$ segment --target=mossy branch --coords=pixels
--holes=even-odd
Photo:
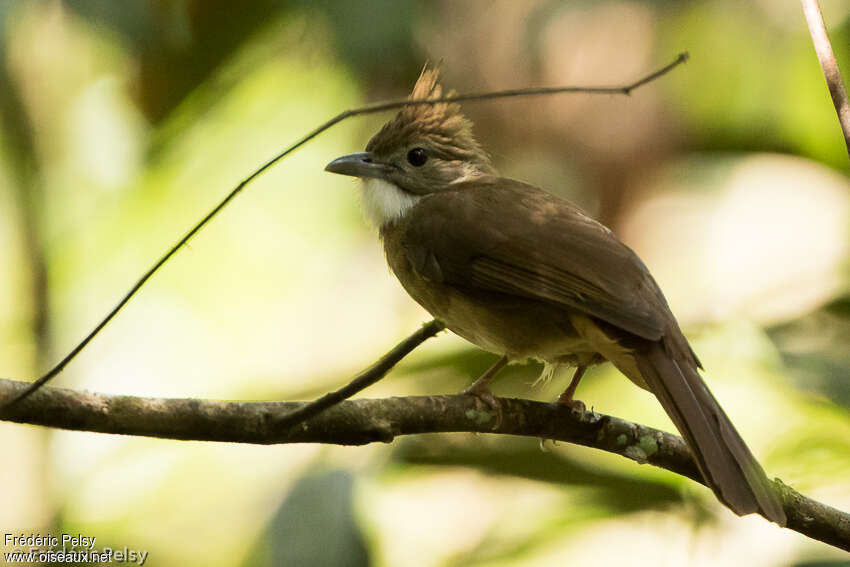
[[[683,440],[678,436],[611,416],[593,412],[578,415],[565,406],[517,399],[499,399],[503,412],[500,418],[477,398],[462,395],[346,400],[292,427],[280,420],[306,404],[298,402],[236,402],[115,396],[48,387],[4,412],[2,420],[72,430],[186,440],[261,444],[316,443],[360,445],[376,442],[390,443],[399,435],[451,432],[471,432],[526,436],[577,444],[617,454],[638,462],[651,464],[702,483],[701,477]],[[777,480],[775,484],[788,518],[787,528],[850,552],[850,515],[809,498]],[[7,399],[25,389],[28,383],[0,379],[0,399]]]

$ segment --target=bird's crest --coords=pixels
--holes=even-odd
[[[489,163],[489,159],[472,133],[473,123],[462,113],[459,103],[442,103],[411,105],[403,107],[370,141],[366,149],[378,155],[388,154],[402,147],[427,143],[430,148],[444,159],[455,160],[474,160]],[[426,63],[414,86],[408,100],[434,100],[446,96],[439,81],[439,69]]]

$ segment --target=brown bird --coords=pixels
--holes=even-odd
[[[561,364],[577,367],[572,382],[558,400],[568,404],[586,367],[608,360],[638,386],[654,394],[685,439],[704,478],[719,500],[740,516],[755,512],[782,526],[787,518],[771,482],[699,375],[701,365],[678,326],[659,287],[639,257],[610,231],[571,203],[522,182],[500,177],[472,132],[472,125],[455,102],[405,106],[367,143],[366,152],[344,156],[329,163],[327,171],[361,178],[364,214],[379,230],[389,265],[410,296],[455,333],[486,350],[504,356],[467,391],[491,400],[487,384],[508,361],[532,358],[546,362],[546,373]],[[436,70],[425,67],[413,90],[411,100],[434,99],[443,95]]]

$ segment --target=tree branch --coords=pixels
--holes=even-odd
[[[73,430],[187,440],[261,444],[314,443],[360,445],[376,442],[391,442],[396,436],[440,432],[473,432],[507,434],[549,439],[582,445],[620,455],[640,463],[647,463],[704,483],[683,440],[672,434],[607,415],[591,412],[579,415],[562,406],[518,399],[500,399],[503,411],[501,417],[472,396],[464,395],[347,400],[292,428],[280,425],[280,418],[305,405],[298,402],[235,402],[114,396],[56,388],[45,388],[3,413],[2,420]],[[788,518],[788,529],[850,552],[850,515],[804,496],[777,480],[775,484]],[[27,383],[0,379],[0,400],[15,395],[27,387]]]
[[[850,103],[827,32],[819,4],[816,0],[801,0],[802,7],[806,18],[813,44],[826,80],[827,84],[844,136],[847,149],[850,155]]]

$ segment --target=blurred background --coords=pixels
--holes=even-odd
[[[0,376],[27,380],[49,368],[87,333],[161,253],[245,176],[312,128],[346,108],[407,94],[425,61],[441,62],[445,86],[464,91],[540,86],[623,84],[689,51],[690,63],[629,97],[573,95],[479,103],[464,107],[502,174],[533,183],[577,202],[612,227],[650,266],[706,368],[705,377],[769,474],[826,503],[850,510],[850,185],[847,153],[797,0],[623,1],[252,0],[0,0]],[[531,566],[565,564],[812,566],[847,564],[844,554],[755,517],[736,518],[706,489],[672,474],[581,447],[486,435],[429,435],[359,448],[306,445],[257,447],[72,433],[0,422],[0,531],[75,532],[97,537],[97,546],[149,550],[148,565]],[[429,318],[402,290],[387,269],[375,233],[361,220],[355,182],[321,171],[333,157],[360,150],[390,114],[346,120],[267,172],[168,264],[54,384],[120,394],[256,400],[304,400],[338,387]],[[446,333],[425,344],[365,396],[457,393],[495,358]],[[589,407],[673,431],[658,403],[606,365],[591,370],[577,394]],[[566,372],[545,388],[530,387],[540,367],[511,367],[493,387],[497,394],[553,400],[569,380]],[[839,65],[850,75],[850,2],[822,0]]]

